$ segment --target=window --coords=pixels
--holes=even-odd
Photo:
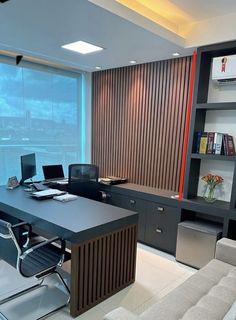
[[[0,164],[1,168],[0,173],[0,184],[6,184],[7,178],[16,175],[19,179],[21,178],[20,165],[20,156],[24,154],[35,152],[37,165],[37,179],[43,179],[42,164],[63,164],[66,176],[68,164],[78,162],[80,159],[81,132],[80,127],[80,119],[82,76],[79,74],[60,72],[56,69],[46,69],[43,67],[23,65],[22,67],[0,62]]]

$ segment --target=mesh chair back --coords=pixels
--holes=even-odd
[[[68,188],[70,193],[96,200],[100,200],[99,185],[98,183],[99,171],[97,166],[90,164],[71,164],[73,165],[69,165],[69,173]]]
[[[10,232],[11,225],[10,223],[0,219],[0,237],[4,239],[11,239],[12,237],[12,236]]]
[[[12,230],[12,224],[6,221],[0,219],[0,259],[2,259],[6,261],[6,262],[14,267],[16,267],[17,263],[17,260],[20,253],[20,249],[15,235],[13,231]]]
[[[98,167],[94,165],[88,164],[73,164],[69,166],[69,182],[75,182],[80,181],[78,182],[89,181],[98,182]]]

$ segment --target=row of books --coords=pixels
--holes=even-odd
[[[218,132],[196,132],[194,137],[193,150],[194,153],[205,154],[216,154],[221,155],[234,156],[235,154],[235,149],[233,137],[232,135],[220,133]]]

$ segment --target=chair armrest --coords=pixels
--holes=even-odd
[[[105,315],[104,320],[139,320],[140,318],[140,317],[136,315],[122,307],[120,307]]]
[[[32,232],[32,228],[31,224],[30,224],[26,222],[22,222],[15,224],[11,226],[11,228],[14,234],[14,229],[22,227],[26,227],[29,229],[25,231],[20,235],[25,236],[26,236],[26,239],[24,243],[20,245],[24,247],[24,248],[28,248],[27,247],[29,243]]]
[[[65,247],[65,240],[62,239],[58,237],[53,237],[53,238],[46,240],[40,243],[33,246],[27,250],[22,254],[20,258],[23,259],[29,254],[36,250],[37,250],[43,247],[56,241],[60,241],[61,243],[61,248],[62,254],[64,257]]]
[[[236,241],[227,238],[223,238],[219,240],[216,245],[216,251],[215,258],[222,261],[232,265],[236,266]]]
[[[23,226],[27,226],[29,229],[29,231],[32,231],[32,227],[31,224],[30,224],[26,222],[21,222],[16,224],[15,224],[11,226],[12,230],[14,228],[18,228]]]

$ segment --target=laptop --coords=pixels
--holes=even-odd
[[[48,182],[56,182],[54,183],[61,181],[65,181],[69,180],[64,176],[63,166],[61,165],[46,165],[42,166],[45,181]]]

